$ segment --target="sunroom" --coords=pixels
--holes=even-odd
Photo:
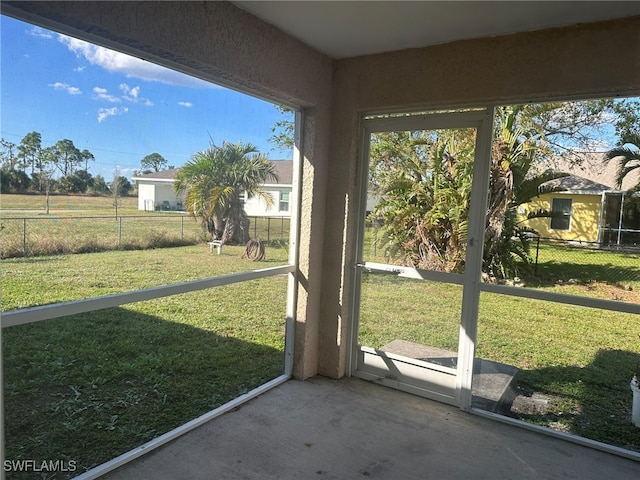
[[[480,467],[486,470],[478,478],[510,477],[493,462],[475,463],[488,419],[528,428],[495,448],[509,448],[509,442],[528,442],[526,435],[548,434],[539,444],[554,446],[521,463],[533,472],[529,462],[558,450],[578,448],[582,466],[575,473],[633,478],[638,470],[639,451],[628,447],[640,433],[625,425],[623,441],[591,439],[587,430],[573,430],[557,417],[566,415],[580,428],[589,422],[582,416],[593,396],[583,377],[587,371],[599,378],[609,375],[608,365],[625,366],[640,362],[640,343],[600,346],[599,325],[617,322],[613,337],[638,337],[640,302],[627,291],[618,298],[592,296],[581,291],[529,288],[483,281],[483,255],[495,110],[502,105],[640,96],[640,6],[632,2],[335,2],[6,2],[2,3],[3,14],[121,51],[295,110],[294,180],[291,198],[292,223],[288,260],[276,267],[61,304],[4,312],[2,329],[205,289],[226,288],[230,284],[279,276],[287,279],[282,321],[286,326],[281,375],[226,404],[112,461],[82,473],[82,478],[134,478],[136,473],[108,473],[134,460],[144,466],[144,455],[185,435],[198,435],[197,444],[218,434],[204,431],[251,399],[282,405],[284,416],[311,422],[315,437],[323,438],[320,402],[353,424],[354,437],[345,437],[326,447],[327,460],[316,466],[313,455],[314,441],[295,436],[296,445],[275,440],[283,457],[262,472],[270,478],[297,478],[283,464],[307,465],[309,475],[348,479],[350,475],[418,478],[428,452],[414,446],[387,449],[389,457],[376,457],[353,472],[347,458],[367,451],[367,424],[376,425],[375,442],[384,451],[382,427],[357,409],[403,410],[388,421],[412,432],[429,430],[425,417],[454,418],[458,446],[452,458],[441,449],[439,478],[459,478]],[[466,156],[471,182],[461,222],[466,228],[462,268],[447,268],[428,262],[398,262],[374,249],[367,211],[370,164],[377,146],[388,134],[417,134],[429,139],[453,138]],[[187,478],[205,478],[216,467],[228,478],[257,478],[260,472],[242,470],[255,452],[236,457],[237,450],[220,465],[191,456]],[[610,415],[630,423],[632,370],[617,372],[630,400]],[[578,399],[563,412],[550,414],[546,406],[566,400],[567,393],[559,391],[554,379],[563,378]],[[239,434],[238,450],[268,446],[251,438],[252,426],[225,425]],[[550,326],[555,315],[573,325],[571,339],[555,338]],[[553,458],[542,475],[569,470],[569,461]],[[166,459],[154,467],[156,478],[175,478],[164,470],[179,461]],[[360,396],[355,402],[330,392],[336,385]],[[631,283],[639,280],[636,256],[625,270]],[[416,470],[401,470],[391,456],[401,451],[403,465],[416,461]],[[577,342],[590,351],[578,359],[570,349]],[[542,352],[551,352],[556,361],[544,366],[538,363]],[[471,434],[473,445],[464,444],[466,427],[481,429]],[[470,470],[446,470],[446,465],[467,464]],[[445,438],[449,434],[440,423],[431,425]],[[539,423],[551,416],[556,430]],[[552,444],[559,438],[582,445]],[[345,469],[331,472],[332,454],[337,465]],[[411,425],[410,411],[423,416]],[[505,430],[487,435],[497,439]],[[403,438],[393,430],[390,439]],[[531,385],[546,386],[533,392]]]

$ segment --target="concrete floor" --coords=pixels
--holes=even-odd
[[[318,377],[304,382],[292,380],[245,404],[241,408],[217,418],[164,446],[103,477],[110,480],[169,479],[173,480],[226,479],[343,479],[371,478],[400,480],[407,479],[450,479],[491,480],[524,479],[637,480],[640,476],[640,463],[554,438],[466,413],[452,407],[356,379],[333,380]]]

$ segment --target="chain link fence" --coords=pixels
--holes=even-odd
[[[40,217],[0,218],[0,257],[6,258],[74,253],[84,253],[111,250],[125,250],[168,247],[197,244],[210,240],[209,235],[204,232],[199,221],[187,215],[148,215],[144,216]],[[287,242],[289,237],[290,222],[289,218],[271,217],[249,217],[250,225],[250,235],[268,242]]]
[[[601,282],[612,284],[640,283],[640,246],[634,245],[603,245],[593,242],[568,241],[549,238],[537,237],[532,242],[531,254],[534,259],[534,274],[539,277],[550,278],[561,281],[582,283]]]

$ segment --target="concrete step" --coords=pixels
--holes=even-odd
[[[499,412],[509,408],[517,394],[512,387],[514,379],[518,372],[516,367],[485,359],[475,358],[474,363],[474,373],[472,385],[472,406],[486,411]],[[397,339],[382,347],[381,350],[391,353],[452,368],[457,368],[457,353],[453,351],[427,346],[404,340]]]

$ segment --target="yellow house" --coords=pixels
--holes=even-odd
[[[540,209],[562,213],[562,215],[549,218],[535,218],[522,223],[537,231],[541,237],[580,242],[601,242],[603,229],[607,226],[603,223],[605,218],[605,200],[608,193],[619,193],[606,185],[574,175],[565,177],[548,182],[545,186],[559,187],[561,190],[551,193],[544,193],[530,202],[521,206],[518,212],[522,219],[529,212],[536,211]]]

